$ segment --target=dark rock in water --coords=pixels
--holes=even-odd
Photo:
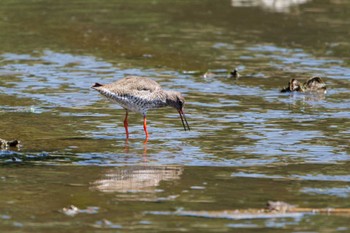
[[[234,69],[230,72],[230,78],[239,78],[240,76],[240,75],[237,70],[236,68]]]
[[[17,140],[11,140],[13,141],[8,141],[7,144],[9,147],[16,147],[20,142]]]
[[[20,141],[16,140],[14,140],[8,141],[0,138],[0,146],[1,148],[16,147],[20,144]]]

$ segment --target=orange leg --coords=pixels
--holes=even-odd
[[[144,124],[143,122],[144,129],[146,136],[145,142],[143,143],[147,143],[149,136],[147,129],[147,124],[146,115],[144,115]]]
[[[127,120],[128,116],[128,112],[126,109],[126,113],[124,121],[124,126],[126,133],[126,138],[128,139],[129,138],[128,125],[128,118]]]

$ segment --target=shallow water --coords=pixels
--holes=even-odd
[[[254,232],[261,229],[265,232],[315,231],[349,231],[349,216],[299,215],[295,217],[235,219],[198,218],[167,214],[178,210],[193,211],[263,208],[267,200],[282,200],[302,207],[321,208],[332,207],[349,208],[350,188],[349,164],[350,160],[350,107],[349,18],[350,4],[346,1],[289,1],[275,1],[275,6],[267,1],[132,1],[29,1],[5,0],[0,3],[0,139],[21,139],[21,149],[0,150],[0,230],[6,232],[113,232],[133,230],[142,232],[189,231],[226,232],[235,229],[245,232]],[[95,82],[108,83],[128,75],[139,75],[152,77],[166,89],[178,90],[186,96],[186,114],[192,130],[184,132],[176,110],[166,108],[148,112],[150,139],[145,145],[141,116],[135,113],[129,114],[130,140],[126,142],[123,124],[124,110],[106,100],[89,87]],[[291,77],[304,80],[314,75],[320,75],[328,85],[327,95],[278,93]],[[227,74],[236,66],[241,75],[240,79],[228,78]],[[71,215],[63,210],[73,204],[80,210]],[[218,74],[208,77],[202,76],[208,71]]]

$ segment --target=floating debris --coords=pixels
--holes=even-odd
[[[295,206],[287,203],[286,202],[278,201],[268,201],[266,207],[266,209],[272,212],[277,212],[284,213],[291,210],[291,209],[295,208]]]
[[[185,70],[181,72],[183,73],[181,74],[190,75],[197,75],[201,73],[199,70]]]
[[[212,78],[237,78],[237,80],[240,76],[237,69],[235,68],[229,72],[228,73],[226,69],[214,70],[209,70],[205,73],[203,74],[203,78],[209,79]]]
[[[176,211],[151,211],[145,212],[146,214],[159,215],[165,215],[186,216],[193,217],[214,218],[233,219],[237,220],[244,219],[255,219],[278,218],[299,218],[307,214],[324,214],[331,215],[329,214],[350,216],[350,208],[300,208],[285,202],[281,201],[268,201],[266,207],[262,209],[241,209],[233,210],[211,211],[187,211],[180,209]]]
[[[62,211],[65,215],[70,216],[74,216],[78,214],[79,213],[79,209],[75,206],[73,205],[68,206],[70,207],[66,207],[62,209]]]
[[[207,79],[212,78],[214,78],[216,76],[215,73],[208,71],[207,72],[203,74],[203,78]]]
[[[291,79],[288,84],[288,86],[283,88],[281,91],[282,92],[295,92],[293,91],[300,92],[313,92],[326,93],[326,85],[324,81],[319,77],[312,77],[302,84],[296,79]]]
[[[102,219],[104,220],[98,221],[94,224],[93,223],[93,227],[98,228],[102,228],[117,229],[121,229],[122,227],[121,225],[113,223],[110,221],[106,219]]]
[[[186,211],[182,210],[178,211],[149,211],[145,214],[160,215],[171,215],[178,216],[193,217],[210,218],[233,219],[231,220],[254,219],[279,218],[299,218],[304,215],[301,213],[284,213],[262,212],[254,212],[257,211],[252,209],[248,209],[243,211],[241,210],[235,210],[213,211]]]
[[[341,215],[350,216],[350,208],[305,208],[297,207],[294,205],[289,204],[285,202],[279,201],[268,201],[266,209],[268,211],[279,213],[294,213],[315,214],[324,214],[331,215],[329,214],[337,215]]]
[[[193,190],[203,190],[207,187],[201,186],[191,186],[190,188]]]
[[[11,160],[13,162],[22,162],[22,160],[16,157],[12,157]]]
[[[68,206],[70,207],[65,207],[59,212],[61,212],[68,216],[74,216],[80,213],[94,214],[98,213],[99,208],[97,207],[88,207],[85,209],[80,209],[77,207],[73,205]]]

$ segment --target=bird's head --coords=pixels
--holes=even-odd
[[[291,79],[289,83],[289,87],[290,91],[302,91],[301,83],[297,80],[295,79]]]
[[[166,99],[166,104],[176,109],[179,113],[183,126],[185,130],[190,130],[190,128],[185,116],[184,111],[185,98],[182,96],[180,92],[174,91],[167,91],[166,94],[167,94]]]
[[[167,91],[167,95],[166,100],[167,105],[172,107],[178,110],[183,110],[184,104],[185,104],[185,100],[183,96],[182,96],[180,92],[174,91]]]

